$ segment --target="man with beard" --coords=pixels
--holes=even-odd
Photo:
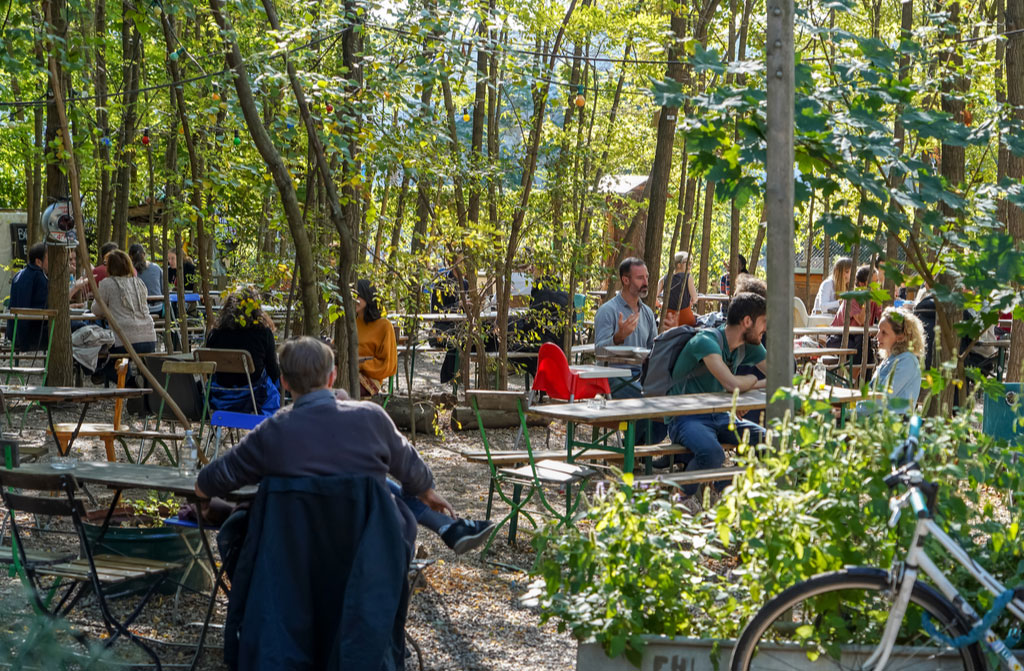
[[[658,329],[654,311],[642,301],[648,294],[649,272],[643,260],[635,257],[623,259],[619,267],[619,275],[622,287],[619,293],[600,307],[595,317],[595,345],[597,350],[610,346],[629,346],[651,349]],[[656,444],[665,437],[667,429],[662,422],[641,422],[637,424],[636,444]],[[617,398],[638,398],[643,394],[639,383],[640,367],[631,367],[634,374],[631,383],[616,386],[616,381],[612,381],[612,397]]]
[[[736,294],[731,300],[725,325],[700,331],[687,342],[674,365],[672,377],[674,385],[668,394],[746,391],[765,387],[765,381],[752,374],[737,374],[741,366],[755,366],[764,373],[766,351],[761,343],[766,327],[766,299],[758,294],[747,292]],[[749,431],[749,444],[758,444],[763,440],[764,429],[756,423],[739,419],[731,426],[729,412],[677,416],[671,420],[668,431],[672,441],[688,448],[690,453],[675,456],[677,462],[685,463],[688,471],[717,468],[722,466],[725,456],[722,444],[737,445],[743,433]],[[716,490],[727,483],[715,482]],[[690,495],[696,491],[695,485],[686,492]]]

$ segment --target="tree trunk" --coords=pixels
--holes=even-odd
[[[498,302],[498,313],[496,327],[498,335],[500,360],[498,389],[507,389],[507,336],[510,299],[512,266],[526,214],[534,181],[550,85],[550,80],[546,79],[533,85],[533,111],[520,188],[520,198],[513,213],[503,265],[503,277],[504,283]],[[577,0],[571,0],[554,41],[549,60],[545,64],[546,72],[554,73],[557,58],[568,23],[575,9]]]
[[[141,36],[133,21],[129,17],[131,7],[128,2],[123,2],[122,42],[124,69],[125,94],[123,98],[124,110],[117,148],[120,155],[117,164],[114,203],[112,224],[110,230],[98,229],[98,246],[110,239],[115,241],[122,250],[125,246],[127,234],[127,212],[130,207],[132,165],[135,152],[128,149],[134,144],[137,127],[137,103],[139,94],[140,62],[142,55]],[[100,264],[104,261],[97,257]]]
[[[70,319],[68,293],[67,251],[65,247],[47,244],[49,286],[48,307],[57,311],[52,326],[47,377],[47,384],[58,386],[70,385],[73,380],[73,362],[70,339]],[[50,147],[59,137],[63,143],[59,152],[48,151],[46,157],[46,183],[45,187],[46,203],[69,196],[68,180],[62,168],[62,153],[71,150],[71,144],[63,135],[56,105],[56,97],[51,95],[48,99],[46,109],[46,147]],[[43,0],[43,14],[52,24],[47,28],[62,44],[67,38],[68,31],[65,0]],[[66,90],[69,78],[60,65],[61,59],[52,54],[50,89]],[[28,221],[30,227],[39,226],[38,221]]]
[[[1024,0],[1005,0],[1006,7],[1005,31],[1008,35],[1005,52],[1007,102],[1015,119],[1024,122]],[[1011,332],[1011,344],[1007,369],[1007,380],[1020,382],[1024,378],[1024,321],[1015,319]],[[1024,245],[1024,209],[1007,201],[1003,205],[1009,233],[1013,236],[1020,250]],[[1012,181],[1018,183],[1024,178],[1024,157],[1006,150],[1006,176]]]
[[[224,42],[227,67],[234,71],[235,87],[248,130],[255,146],[266,164],[278,189],[295,248],[301,277],[301,288],[300,295],[303,307],[303,334],[313,335],[314,325],[318,323],[318,298],[315,280],[315,265],[309,237],[303,222],[303,218],[291,177],[285,164],[261,120],[251,88],[245,63],[226,20],[221,11],[223,0],[210,0],[210,6]]]
[[[655,281],[660,277],[665,215],[669,179],[672,167],[672,159],[678,106],[663,106],[659,119],[654,161],[650,179],[651,190],[647,213],[647,223],[644,240],[644,257],[651,278]],[[680,82],[683,77],[683,42],[685,38],[686,22],[682,9],[677,7],[673,12],[670,21],[672,35],[668,56],[669,62],[665,76],[668,81]],[[653,310],[658,297],[656,291],[649,291],[646,302]]]
[[[708,279],[709,281],[711,231],[715,186],[715,182],[711,181],[706,183],[705,200],[703,213],[702,228],[701,253],[700,254],[701,268],[699,276],[698,292],[702,294],[708,293]]]
[[[101,38],[107,33],[106,0],[96,0],[95,11],[95,34],[100,37],[95,44],[95,54],[94,83],[96,98],[95,114],[100,140],[97,145],[100,168],[100,176],[97,195],[96,216],[98,230],[110,230],[111,222],[111,187],[110,172],[105,168],[111,161],[108,101],[108,85],[105,40]]]

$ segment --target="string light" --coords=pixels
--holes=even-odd
[[[581,108],[586,105],[586,99],[583,92],[584,90],[583,85],[579,85],[577,89],[577,94],[574,100],[576,107]]]
[[[149,129],[146,127],[141,138],[141,143],[145,146],[149,146],[150,142]]]
[[[241,139],[238,130],[234,130],[234,137],[233,142],[236,147],[241,145]]]
[[[463,111],[462,118],[464,122],[469,122],[470,120],[470,116],[467,108],[464,108]]]
[[[332,104],[328,103],[327,103],[325,107],[327,114],[330,114],[334,112],[334,108]]]

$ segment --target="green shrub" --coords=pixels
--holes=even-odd
[[[848,565],[889,566],[904,553],[914,527],[908,516],[895,530],[887,527],[889,494],[881,478],[890,471],[889,454],[907,435],[901,417],[878,416],[834,427],[828,406],[798,399],[799,415],[773,428],[772,449],[744,450],[736,459],[745,470],[712,510],[693,518],[664,491],[635,491],[627,484],[595,501],[580,530],[548,528],[534,540],[538,553],[535,581],[528,597],[541,607],[543,619],[555,619],[582,641],[597,641],[611,657],[622,653],[638,664],[644,646],[640,634],[733,638],[768,598],[802,579]],[[940,485],[937,520],[981,564],[1011,587],[1024,582],[1024,564],[1019,534],[1020,498],[1024,493],[1024,467],[1009,448],[979,433],[977,417],[968,414],[926,420],[922,435],[925,476]],[[981,608],[987,608],[992,599],[950,561],[933,551],[934,560],[949,571],[958,587]],[[1006,525],[994,518],[1001,509]]]

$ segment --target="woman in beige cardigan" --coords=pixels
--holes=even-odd
[[[136,352],[141,354],[156,352],[157,337],[147,300],[148,291],[143,281],[134,275],[132,263],[128,254],[121,250],[115,250],[108,253],[104,259],[109,274],[98,284],[98,295],[108,309],[105,313],[97,300],[92,307],[97,316],[106,317],[115,321]],[[95,383],[117,379],[112,358],[92,376]],[[114,334],[115,342],[110,351],[111,355],[127,352],[116,330]]]

